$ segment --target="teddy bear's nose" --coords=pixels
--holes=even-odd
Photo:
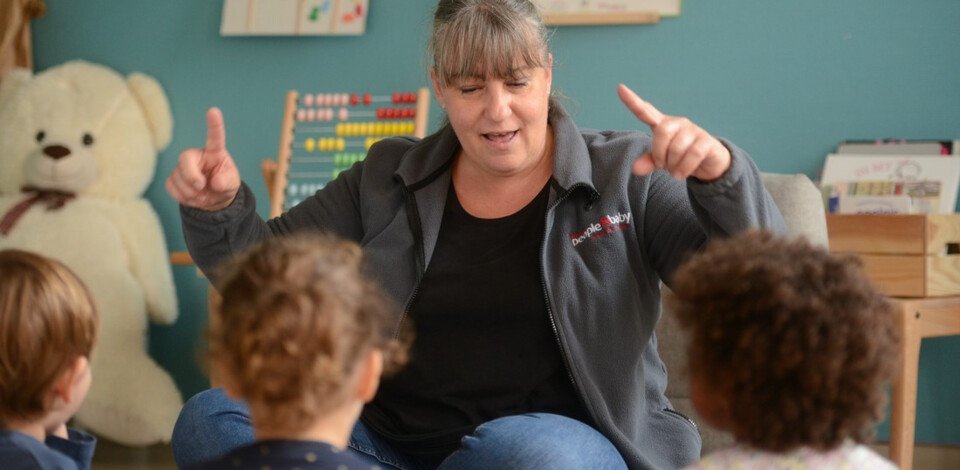
[[[43,153],[48,156],[54,159],[59,159],[67,156],[71,153],[68,148],[60,145],[52,145],[43,148]]]

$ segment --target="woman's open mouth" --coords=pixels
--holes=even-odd
[[[498,144],[507,144],[517,135],[518,131],[514,130],[515,131],[503,132],[491,133],[487,133],[481,134],[485,139],[493,143]]]

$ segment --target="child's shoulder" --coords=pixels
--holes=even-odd
[[[277,440],[255,442],[237,449],[216,460],[194,467],[195,470],[209,470],[247,468],[260,468],[267,466],[278,468],[324,469],[331,468],[340,468],[352,470],[369,470],[378,468],[360,460],[352,451],[341,449],[323,442],[311,441]]]
[[[74,469],[78,468],[75,462],[63,454],[50,448],[43,443],[25,434],[16,431],[0,430],[0,459],[5,470],[50,469]]]
[[[738,446],[713,452],[703,457],[701,461],[687,468],[687,470],[713,470],[728,469],[757,470],[813,470],[843,468],[854,470],[895,470],[896,466],[867,446],[849,443],[830,451],[824,452],[805,447],[784,453],[774,453],[742,446]]]

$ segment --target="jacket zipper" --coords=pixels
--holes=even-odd
[[[693,428],[699,432],[699,427],[695,421],[691,418],[675,410],[668,408],[663,409],[666,413],[674,415],[686,420],[688,422],[693,426]]]
[[[405,187],[404,191],[407,199],[407,205],[408,223],[413,231],[416,253],[417,265],[417,279],[413,290],[407,300],[401,313],[394,335],[394,339],[399,339],[401,329],[400,327],[407,316],[413,302],[418,295],[423,276],[425,272],[425,255],[423,247],[423,234],[417,206],[412,192],[409,188]]]
[[[568,354],[560,337],[555,319],[552,311],[550,297],[548,293],[545,273],[543,268],[544,264],[544,253],[547,240],[547,221],[550,211],[557,207],[576,189],[581,186],[587,186],[583,183],[579,183],[574,185],[557,199],[552,206],[548,207],[547,212],[544,216],[545,222],[542,239],[539,268],[541,285],[543,293],[548,316],[554,337],[558,345],[566,367],[567,376],[581,400],[589,415],[596,421],[584,395],[573,375],[572,368]]]

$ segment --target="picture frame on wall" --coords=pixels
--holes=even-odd
[[[533,0],[540,10],[546,24],[553,26],[595,25],[638,24],[649,24],[658,23],[662,17],[675,17],[681,14],[681,0]]]
[[[257,35],[264,36],[305,36],[328,35],[362,35],[365,31],[369,0],[224,0],[221,27],[221,36],[232,36]]]

